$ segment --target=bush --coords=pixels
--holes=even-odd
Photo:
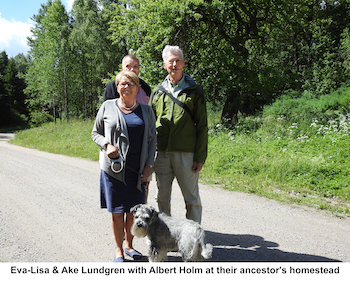
[[[11,108],[8,112],[4,112],[0,113],[0,128],[9,128],[18,126],[21,127],[25,127],[28,118],[25,115],[21,114],[20,114],[12,109]]]
[[[324,95],[317,99],[311,92],[306,91],[299,95],[294,92],[289,92],[289,94],[282,96],[276,100],[276,102],[269,106],[265,106],[263,112],[265,116],[284,116],[292,123],[298,122],[301,118],[309,121],[315,118],[318,118],[328,111],[335,111],[348,112],[350,109],[350,88],[341,88],[336,91],[328,95]]]
[[[49,122],[51,122],[55,119],[50,114],[43,110],[39,111],[35,111],[31,112],[30,117],[30,121],[33,126],[38,127],[43,124]]]

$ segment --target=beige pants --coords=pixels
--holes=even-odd
[[[157,156],[155,162],[154,167],[156,175],[158,191],[157,200],[159,211],[163,212],[168,215],[171,215],[171,199],[172,183],[175,177],[176,177],[184,198],[186,207],[186,216],[187,218],[201,223],[202,207],[199,192],[198,180],[199,178],[199,173],[194,173],[192,169],[194,153],[176,152],[157,152]]]

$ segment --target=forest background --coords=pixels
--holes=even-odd
[[[350,98],[350,1],[304,0],[248,0],[244,1],[196,0],[161,1],[149,0],[114,1],[108,0],[76,0],[69,14],[60,0],[48,0],[32,19],[36,23],[28,42],[30,49],[28,56],[21,54],[9,59],[5,51],[0,54],[0,127],[4,130],[27,127],[34,128],[17,134],[14,143],[75,156],[82,145],[91,147],[92,154],[84,157],[96,160],[97,152],[90,138],[92,122],[101,103],[104,87],[120,69],[121,59],[128,53],[135,53],[141,62],[140,76],[153,87],[161,82],[166,74],[162,66],[161,52],[166,44],[179,45],[184,51],[187,71],[204,89],[208,103],[209,123],[209,156],[200,178],[206,182],[230,189],[251,192],[283,201],[299,203],[318,208],[328,209],[337,214],[350,214],[350,168],[349,164]]]

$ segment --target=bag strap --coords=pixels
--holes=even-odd
[[[172,101],[184,109],[190,116],[195,124],[196,124],[194,117],[194,116],[191,111],[186,104],[185,104],[176,98],[171,94],[161,85],[157,87],[159,88],[158,89],[163,92],[168,96],[169,96]]]

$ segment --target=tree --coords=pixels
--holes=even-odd
[[[270,104],[287,90],[292,89],[295,93],[305,90],[314,91],[318,94],[328,93],[345,82],[344,55],[339,48],[341,42],[345,43],[343,32],[349,25],[347,18],[350,8],[350,0],[300,0],[296,1],[276,0],[254,0],[244,1],[222,0],[164,0],[160,1],[148,0],[76,0],[69,17],[60,0],[49,0],[33,18],[35,25],[30,43],[30,66],[26,76],[31,105],[39,107],[44,105],[55,111],[56,109],[68,119],[72,116],[92,117],[100,104],[104,85],[119,68],[122,57],[128,53],[132,53],[140,57],[141,69],[141,76],[154,87],[163,80],[166,74],[162,64],[161,52],[166,44],[178,45],[184,50],[186,62],[186,71],[204,88],[208,102],[222,106],[222,119],[231,125],[237,122],[239,114],[244,116],[258,113],[266,104]]]
[[[26,117],[28,113],[27,107],[25,101],[25,97],[24,90],[25,86],[24,79],[20,77],[20,72],[25,70],[25,58],[22,54],[18,55],[14,58],[8,59],[7,55],[4,50],[0,55],[0,127],[7,127],[15,125],[22,125],[25,121]]]
[[[153,85],[157,85],[164,76],[164,70],[162,67],[161,54],[163,47],[171,41],[172,34],[182,17],[188,13],[193,13],[189,6],[190,1],[174,1],[168,0],[160,1],[144,0],[146,1],[124,0],[110,5],[109,11],[111,15],[110,27],[111,35],[110,37],[114,44],[123,44],[128,53],[133,53],[139,57],[141,61],[140,68],[140,72],[144,77],[146,81]]]
[[[31,96],[31,105],[35,107],[47,106],[52,109],[56,118],[56,108],[64,108],[66,118],[69,119],[69,75],[68,38],[70,31],[69,19],[64,7],[60,0],[49,0],[47,4],[42,6],[38,15],[33,17],[36,24],[32,31],[33,37],[29,39],[31,61],[26,78],[28,86],[26,90]]]
[[[10,101],[7,84],[6,78],[8,62],[8,57],[5,51],[0,52],[0,127],[7,125],[7,119],[10,113],[9,108],[10,110]]]
[[[343,59],[343,66],[345,70],[344,77],[345,75],[345,79],[349,84],[350,74],[350,33],[349,29],[345,29],[343,33],[342,32],[341,46],[342,47],[340,47]]]
[[[73,74],[75,82],[74,96],[76,112],[83,112],[83,117],[91,117],[95,115],[96,109],[100,104],[99,96],[103,89],[102,80],[108,78],[108,73],[114,73],[118,68],[122,58],[126,52],[116,44],[112,44],[112,41],[108,38],[109,34],[109,17],[105,10],[108,6],[110,1],[103,1],[101,9],[94,0],[75,0],[73,7],[72,14],[73,22],[72,20],[73,29],[70,38],[70,42],[74,64],[75,71]]]
[[[345,81],[345,76],[343,65],[343,59],[341,48],[342,33],[350,26],[348,19],[350,11],[350,1],[340,1],[329,0],[325,1],[322,1],[318,8],[317,18],[314,22],[312,28],[312,43],[310,49],[312,63],[310,72],[313,74],[306,82],[304,88],[316,92],[316,96],[328,94],[340,87]]]
[[[276,85],[269,84],[265,86],[266,79],[262,79],[262,73],[268,72],[269,67],[264,68],[251,59],[251,54],[254,46],[253,41],[258,39],[261,45],[264,41],[266,25],[274,23],[275,13],[284,6],[281,1],[247,1],[243,2],[231,1],[202,1],[198,0],[164,1],[143,1],[135,0],[129,2],[130,6],[115,5],[115,17],[112,22],[113,36],[114,41],[125,40],[128,48],[136,52],[147,61],[147,67],[152,69],[150,80],[155,82],[161,75],[154,68],[161,69],[161,51],[165,44],[177,44],[184,50],[187,57],[188,70],[204,87],[207,93],[207,98],[212,102],[224,101],[222,116],[227,121],[237,117],[238,111],[248,114],[253,113],[273,97],[273,93],[281,86],[276,78]]]
[[[230,0],[199,0],[155,1],[130,0],[123,2],[125,5],[115,4],[114,17],[111,23],[113,33],[112,37],[114,42],[124,42],[128,48],[143,58],[148,69],[149,80],[155,83],[161,79],[162,71],[160,54],[164,45],[169,43],[179,45],[185,52],[187,59],[187,69],[205,89],[209,101],[223,105],[222,118],[230,123],[236,121],[239,112],[245,115],[254,114],[289,89],[300,90],[304,89],[328,92],[343,80],[337,48],[341,32],[347,24],[347,15],[349,11],[349,1],[301,0],[297,1],[275,0],[268,1],[262,0],[236,1]]]
[[[68,121],[71,116],[89,118],[95,116],[98,105],[99,107],[104,86],[103,81],[110,77],[110,73],[114,73],[118,68],[122,57],[126,54],[124,49],[117,44],[113,44],[109,38],[109,24],[110,19],[106,9],[110,1],[104,0],[98,5],[97,1],[91,0],[75,0],[70,16],[66,11],[60,0],[49,1],[42,5],[38,14],[33,17],[36,26],[32,29],[33,35],[29,40],[30,48],[30,64],[26,77],[28,85],[26,91],[30,96],[30,102],[33,109],[41,110],[47,107],[54,116],[65,117]]]

